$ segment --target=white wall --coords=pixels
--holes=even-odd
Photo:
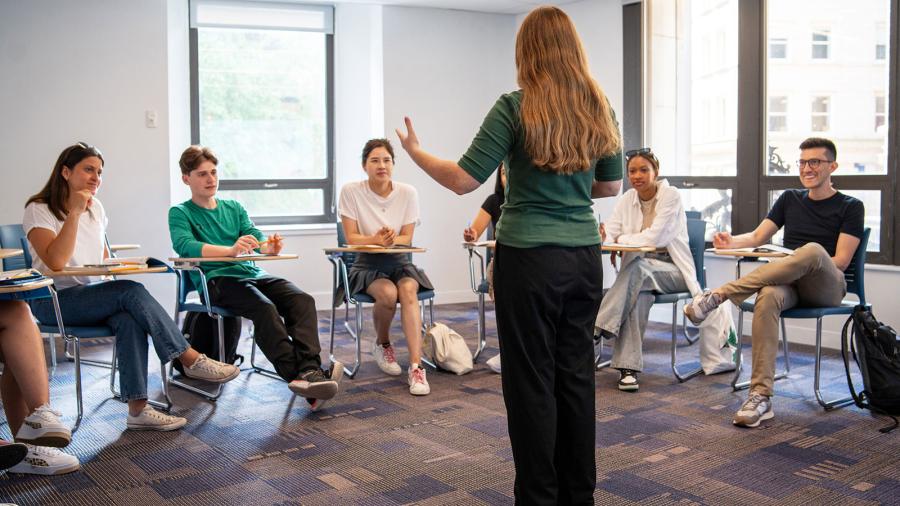
[[[440,186],[416,166],[400,148],[394,129],[403,126],[403,116],[410,116],[423,146],[437,156],[455,161],[465,152],[486,114],[500,95],[516,89],[514,59],[515,20],[514,16],[418,8],[384,7],[384,48],[385,132],[395,143],[397,161],[394,178],[418,187],[421,204],[421,225],[416,232],[414,243],[429,249],[428,253],[415,257],[415,262],[426,271],[437,289],[436,300],[440,303],[474,300],[469,285],[465,255],[461,246],[462,232],[493,188],[493,178],[475,192],[461,197]]]
[[[59,0],[38,2],[3,1],[0,7],[0,105],[6,125],[0,138],[0,152],[5,153],[2,174],[5,184],[0,185],[0,223],[21,223],[24,201],[43,186],[61,149],[80,140],[99,146],[106,160],[103,186],[98,196],[111,216],[109,234],[113,242],[131,242],[145,244],[144,254],[166,254],[168,239],[165,209],[169,206],[169,154],[167,56],[167,4],[165,0],[113,2],[98,0],[73,2]],[[174,283],[159,276],[146,279],[155,295],[167,294],[170,302]],[[145,110],[157,111],[159,126],[150,130],[144,126]]]

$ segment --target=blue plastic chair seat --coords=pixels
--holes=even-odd
[[[781,318],[808,319],[813,319],[831,315],[848,315],[852,314],[853,310],[859,303],[855,301],[850,301],[844,300],[840,306],[828,307],[796,307],[785,310],[781,312]],[[741,304],[741,310],[747,312],[754,312],[755,301],[746,301]]]
[[[73,326],[65,325],[66,334],[80,338],[93,338],[114,336],[115,334],[109,326]],[[41,333],[50,333],[55,334],[59,332],[59,328],[54,325],[46,325],[40,324],[39,327]]]
[[[179,305],[179,312],[194,312],[207,313],[207,305],[197,302],[187,302]],[[224,317],[234,317],[238,316],[221,307],[212,305],[210,308],[212,312]]]
[[[352,299],[359,303],[367,303],[374,304],[376,300],[369,295],[361,292],[353,295]],[[417,293],[417,299],[421,301],[423,300],[427,300],[435,296],[434,290],[425,290]]]
[[[692,298],[689,292],[677,292],[675,293],[669,293],[665,294],[659,293],[655,293],[654,304],[667,303],[675,303],[679,301]]]

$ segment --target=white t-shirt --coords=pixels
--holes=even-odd
[[[394,229],[398,234],[403,226],[409,224],[419,224],[419,214],[418,191],[410,184],[392,181],[393,189],[387,197],[382,197],[372,191],[366,180],[346,184],[341,191],[338,210],[340,216],[345,216],[358,222],[360,233],[364,235],[373,235],[384,226]]]
[[[98,199],[94,198],[89,212],[83,213],[80,217],[73,256],[68,261],[67,266],[73,266],[102,263],[105,246],[105,231],[107,227],[108,221],[104,208]],[[56,218],[45,203],[32,203],[26,206],[23,218],[23,226],[26,236],[33,228],[41,228],[50,230],[58,235],[63,227],[64,222]],[[75,276],[55,278],[55,284],[58,289],[62,289],[98,281],[100,277]],[[37,254],[33,246],[29,242],[29,251],[33,260],[33,267],[45,272],[50,270]]]

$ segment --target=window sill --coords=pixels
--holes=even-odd
[[[297,236],[312,235],[333,236],[337,233],[335,224],[328,223],[324,224],[306,224],[284,225],[267,225],[257,226],[261,231],[267,234],[279,233],[284,236]]]

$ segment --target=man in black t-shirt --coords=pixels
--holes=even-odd
[[[835,145],[829,140],[820,138],[808,138],[800,144],[801,155],[798,161],[802,190],[786,190],[777,200],[767,216],[754,231],[733,237],[727,232],[716,233],[713,246],[720,249],[755,247],[768,243],[779,228],[784,227],[784,246],[795,250],[790,256],[772,261],[739,279],[697,296],[684,309],[685,314],[697,325],[714,309],[726,299],[737,305],[757,293],[752,328],[752,372],[749,398],[734,416],[733,424],[745,427],[757,427],[761,421],[774,417],[772,402],[780,313],[794,306],[838,306],[846,293],[846,285],[843,272],[849,265],[863,235],[864,205],[857,199],[839,192],[832,187],[831,174],[837,169]]]

